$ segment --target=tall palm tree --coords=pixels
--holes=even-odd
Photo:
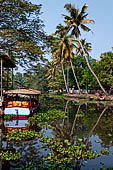
[[[61,64],[62,71],[64,79],[65,86],[67,93],[69,92],[66,80],[65,71],[64,73],[64,68],[65,62],[64,62],[62,54],[63,54],[63,49],[64,49],[63,45],[60,40],[60,37],[59,37],[54,34],[53,34],[49,36],[49,41],[52,42],[51,45],[51,51],[53,58],[53,64],[57,70],[59,68],[59,64]]]
[[[67,61],[69,60],[69,62],[70,62],[74,77],[79,91],[80,94],[81,92],[80,91],[80,87],[78,82],[77,77],[75,73],[74,68],[72,61],[73,57],[74,59],[74,54],[73,50],[76,48],[75,43],[74,45],[72,41],[74,40],[69,38],[72,38],[69,36],[70,37],[66,36],[64,38],[64,43],[66,48],[65,49],[65,54],[67,55],[64,56]]]
[[[55,55],[55,61],[57,61],[57,63],[61,63],[63,66],[63,62],[64,63],[68,62],[69,59],[71,65],[74,77],[78,88],[80,94],[80,89],[79,85],[74,69],[72,62],[72,58],[74,58],[74,54],[73,51],[75,47],[75,46],[72,42],[72,40],[70,36],[66,36],[66,32],[65,31],[61,33],[57,33],[59,32],[59,27],[60,29],[64,26],[59,25],[57,28],[57,30],[55,34],[54,34],[56,39],[55,43],[56,42],[54,46],[53,44],[52,53],[54,57]]]
[[[88,7],[89,6],[85,4],[82,8],[80,12],[79,13],[79,9],[77,8],[76,8],[70,4],[67,4],[63,7],[69,12],[69,16],[65,15],[63,15],[65,19],[65,25],[66,23],[65,29],[67,32],[68,33],[69,31],[73,31],[70,33],[75,36],[79,42],[83,53],[87,64],[89,69],[96,79],[103,92],[107,95],[107,93],[101,84],[98,78],[92,69],[90,65],[87,57],[87,53],[85,51],[79,38],[80,34],[80,28],[84,30],[84,31],[88,31],[88,32],[92,30],[84,24],[90,23],[94,24],[94,20],[92,20],[86,19],[86,18],[88,14],[85,12]],[[61,32],[63,30],[62,28]]]

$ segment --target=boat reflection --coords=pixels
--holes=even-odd
[[[18,130],[29,131],[30,129],[30,128],[28,125],[27,127],[28,119],[11,119],[13,120],[9,121],[4,120],[4,127],[5,133],[11,133],[13,129],[14,130],[17,129]]]

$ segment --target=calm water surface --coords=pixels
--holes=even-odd
[[[100,104],[95,104],[83,103],[72,101],[64,101],[60,102],[54,102],[54,106],[58,107],[65,111],[67,118],[59,121],[55,122],[56,130],[53,131],[52,129],[47,130],[45,135],[50,136],[54,136],[60,137],[65,140],[65,139],[69,139],[70,140],[74,143],[76,143],[76,139],[79,138],[83,139],[86,145],[90,144],[91,151],[92,150],[96,150],[99,152],[104,148],[109,148],[109,154],[107,155],[101,156],[94,159],[89,159],[85,161],[79,161],[77,167],[80,170],[91,170],[93,169],[98,170],[103,167],[113,167],[113,108],[111,105],[110,107]],[[7,166],[2,160],[0,163],[0,169],[6,170],[9,169],[14,169],[15,167],[19,167],[26,162],[33,160],[36,161],[40,159],[48,154],[49,150],[47,148],[46,150],[41,148],[41,144],[38,140],[38,138],[35,139],[30,141],[28,141],[24,142],[19,144],[19,145],[7,143],[6,141],[1,141],[0,146],[2,149],[9,148],[13,148],[19,151],[21,155],[21,160],[15,163],[16,162],[7,162]],[[23,127],[23,131],[24,130],[26,129],[26,125],[28,120],[23,120],[3,121],[2,118],[0,122],[1,124],[0,128],[2,129],[3,133],[7,132],[8,128],[19,128]],[[31,130],[28,128],[27,126],[27,130]]]

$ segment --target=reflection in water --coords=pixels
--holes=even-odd
[[[112,148],[113,142],[113,106],[107,107],[101,104],[100,104],[78,103],[73,101],[67,101],[64,109],[66,113],[67,117],[67,118],[58,121],[54,123],[55,127],[55,129],[50,131],[54,137],[59,137],[63,140],[67,139],[73,143],[75,143],[78,138],[82,139],[86,145],[86,147],[90,147],[91,149],[95,149],[96,147],[99,151],[104,147],[109,146],[111,151],[113,150],[113,146]],[[12,167],[15,167],[21,163],[32,160],[38,161],[37,160],[44,156],[49,152],[41,148],[41,143],[37,140],[39,139],[35,139],[33,140],[24,142],[18,145],[13,145],[9,143],[7,147],[13,148],[19,150],[21,154],[21,160],[15,164],[11,164]],[[87,160],[87,164],[85,161],[77,161],[76,168],[76,169],[83,170],[92,169],[96,167],[98,170],[101,166],[99,161],[104,162],[104,165],[108,167],[108,166],[112,166],[112,152],[110,152],[110,154],[106,158],[110,161],[105,162],[105,157],[101,157],[91,160]],[[0,134],[5,133],[10,133],[12,129],[20,128],[23,130],[30,130],[30,127],[26,127],[26,125],[28,121],[27,119],[23,120],[3,121],[3,119],[0,119]],[[0,146],[1,148],[5,146],[6,146],[4,140],[2,143],[2,135],[0,135]],[[94,142],[98,139],[99,143]],[[2,164],[0,161],[0,169]],[[57,103],[57,107],[58,109],[58,104]],[[60,105],[59,105],[60,108],[62,106]]]
[[[107,109],[107,107],[105,107],[102,112],[99,116],[96,122],[96,123],[90,131],[87,138],[86,143],[86,147],[87,147],[89,139],[94,129],[95,129],[99,122],[101,118]]]
[[[20,129],[26,131],[30,130],[31,129],[27,126],[26,126],[28,122],[28,120],[26,119],[21,120],[23,119],[18,120],[20,119],[14,119],[11,121],[6,121],[5,119],[4,123],[5,133],[9,133],[13,130],[15,129],[19,130]]]
[[[82,138],[82,140],[86,145],[86,147],[90,147],[90,149],[95,150],[96,148],[99,153],[103,148],[109,147],[111,152],[106,158],[110,161],[105,161],[105,157],[100,157],[90,161],[89,159],[87,162],[87,169],[85,165],[85,169],[80,163],[76,166],[81,170],[84,169],[84,170],[88,169],[88,165],[91,168],[95,168],[95,167],[99,169],[101,165],[98,160],[100,160],[100,162],[104,162],[104,165],[108,167],[109,166],[113,166],[111,156],[113,149],[112,144],[113,146],[113,108],[112,104],[109,108],[109,105],[99,104],[79,103],[79,104],[75,102],[71,101],[67,101],[66,103],[65,112],[66,110],[67,119],[63,120],[63,122],[62,126],[57,124],[56,131],[55,129],[54,135],[63,139],[67,139],[74,143],[75,142],[76,144],[76,139],[81,138]],[[82,162],[84,165],[84,160]],[[91,167],[91,163],[92,161],[92,165]]]
[[[80,109],[80,105],[79,104],[78,108],[75,118],[73,122],[72,129],[70,134],[70,138],[73,134],[73,132],[75,125],[75,123],[77,119],[77,115],[78,115]]]

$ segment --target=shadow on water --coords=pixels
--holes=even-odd
[[[104,156],[101,156],[97,158],[93,159],[74,161],[74,169],[79,170],[91,170],[93,169],[98,170],[103,167],[108,167],[113,166],[112,159],[113,161],[113,107],[111,106],[105,106],[102,104],[78,103],[74,101],[65,101],[61,102],[57,101],[57,102],[52,101],[51,104],[47,104],[48,108],[59,108],[65,111],[65,114],[67,117],[61,120],[58,120],[52,123],[55,128],[53,129],[49,129],[45,134],[54,136],[54,138],[60,138],[63,140],[67,139],[74,144],[76,144],[77,140],[81,138],[84,143],[86,148],[90,148],[92,150],[99,151],[99,152],[104,148],[109,148],[109,154]],[[31,127],[25,125],[29,122],[28,121],[27,119],[21,120],[4,121],[3,118],[0,118],[0,150],[6,150],[6,149],[19,151],[19,152],[21,156],[19,161],[7,161],[7,165],[5,161],[0,161],[0,170],[14,169],[14,168],[24,164],[32,160],[34,161],[38,161],[40,160],[48,154],[49,150],[41,148],[41,142],[39,142],[38,138],[37,138],[30,140],[26,140],[17,144],[16,143],[12,143],[5,141],[2,140],[2,136],[7,133],[12,133],[10,132],[14,129],[22,129],[23,131],[27,131],[31,130]]]

